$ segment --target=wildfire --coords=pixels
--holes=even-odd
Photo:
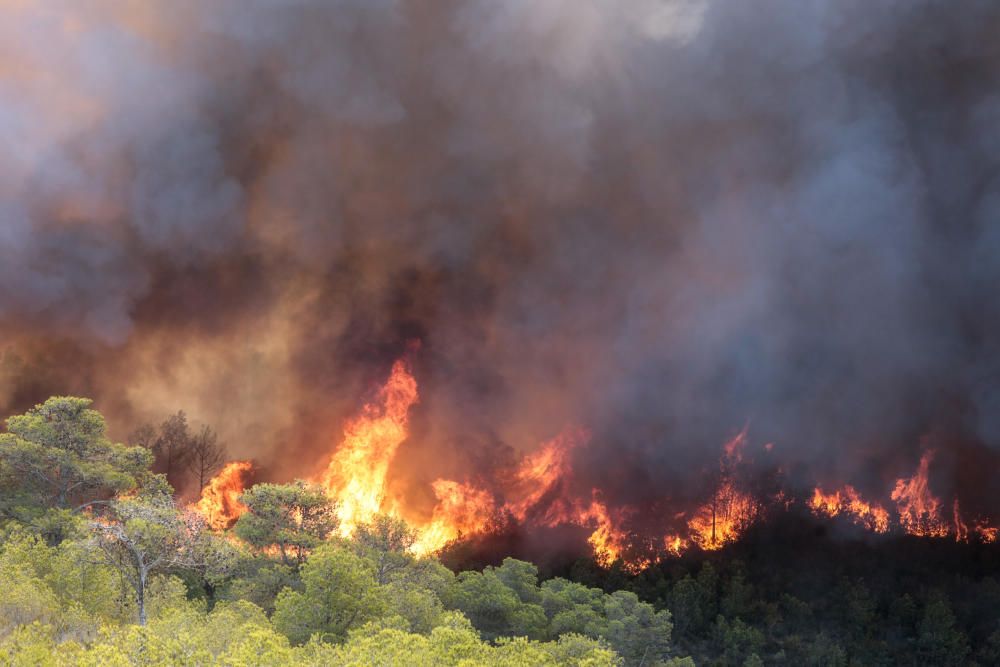
[[[896,503],[898,526],[905,533],[926,537],[945,537],[951,535],[957,541],[966,542],[973,533],[983,542],[990,543],[997,539],[998,529],[984,520],[973,521],[971,526],[962,513],[958,498],[952,499],[950,523],[942,515],[942,501],[930,491],[928,478],[934,452],[928,451],[922,455],[916,472],[912,477],[897,479],[889,497]],[[809,503],[810,508],[817,514],[832,517],[842,514],[852,517],[855,522],[873,532],[884,533],[890,531],[890,514],[879,505],[865,501],[852,486],[846,485],[841,490],[825,494],[820,487],[815,488]]]
[[[224,530],[232,526],[247,509],[238,499],[243,492],[253,467],[251,461],[235,461],[227,464],[203,489],[200,499],[190,508],[200,514],[213,530]]]
[[[627,537],[623,531],[616,529],[606,504],[599,499],[597,490],[592,491],[593,497],[589,506],[578,513],[577,520],[582,525],[594,524],[595,529],[588,539],[588,543],[592,546],[595,558],[598,563],[606,568],[621,557]],[[636,569],[642,569],[638,564]]]
[[[943,537],[948,535],[950,529],[940,516],[940,500],[930,492],[928,480],[929,467],[933,456],[933,452],[927,451],[922,455],[917,472],[913,477],[898,479],[890,497],[896,502],[901,526],[910,534],[921,536]]]
[[[711,500],[700,508],[688,522],[692,541],[705,550],[716,550],[726,544],[734,541],[757,519],[760,509],[759,503],[751,496],[738,489],[735,479],[735,468],[742,460],[742,451],[746,443],[747,428],[740,432],[723,446],[723,456],[720,462],[720,479],[719,484]]]
[[[431,483],[438,501],[430,522],[421,529],[419,537],[413,548],[414,553],[422,555],[438,551],[449,542],[462,536],[474,534],[481,531],[495,512],[495,502],[492,494],[471,484],[440,479]]]
[[[345,427],[342,440],[317,479],[338,507],[341,536],[349,537],[359,523],[370,521],[379,511],[406,517],[416,527],[417,539],[412,549],[417,556],[435,552],[454,540],[487,532],[497,516],[508,516],[528,527],[576,526],[591,531],[588,540],[597,563],[605,567],[620,561],[628,571],[638,571],[663,555],[679,556],[694,545],[704,550],[716,550],[739,539],[749,526],[762,516],[767,502],[787,508],[795,498],[779,491],[766,501],[748,492],[742,482],[742,465],[747,436],[746,428],[723,445],[716,487],[707,503],[694,510],[674,513],[669,533],[651,540],[637,539],[627,528],[627,520],[636,508],[610,505],[600,489],[583,487],[573,471],[573,451],[586,445],[590,436],[586,430],[572,426],[525,455],[518,464],[482,484],[440,478],[430,483],[436,502],[427,519],[415,520],[401,498],[387,497],[389,469],[400,446],[407,439],[409,411],[419,399],[417,384],[405,359],[395,363],[385,384]],[[964,518],[957,498],[952,500],[950,518],[943,517],[944,503],[930,491],[928,479],[933,452],[924,453],[914,476],[897,479],[890,495],[896,510],[892,515],[883,506],[865,499],[851,484],[828,493],[817,486],[805,503],[817,516],[842,516],[875,533],[889,533],[894,516],[901,530],[918,536],[937,537],[952,535],[961,542],[975,534],[983,542],[997,541],[1000,529],[977,517]],[[246,509],[239,501],[253,466],[247,460],[229,463],[205,488],[199,501],[192,506],[213,529],[229,528]]]
[[[863,499],[853,486],[845,485],[842,489],[829,494],[824,494],[819,487],[815,488],[808,505],[818,514],[834,517],[843,514],[851,517],[854,522],[868,529],[878,533],[886,533],[889,529],[889,513],[883,508],[876,504],[869,503]]]
[[[320,481],[329,496],[337,501],[340,520],[340,534],[345,537],[350,536],[358,524],[368,521],[383,509],[387,472],[398,448],[406,438],[409,408],[418,401],[417,384],[405,360],[395,361],[386,384],[380,388],[375,399],[363,407],[360,415],[349,421],[344,430],[343,441],[333,455]]]
[[[675,556],[679,556],[690,547],[690,541],[678,535],[668,535],[663,539],[664,550],[668,555]]]
[[[989,526],[988,522],[984,521],[976,522],[975,530],[976,532],[984,543],[995,543],[998,537],[998,528],[996,527]]]
[[[691,539],[704,550],[715,550],[738,539],[757,517],[759,509],[758,504],[754,498],[738,490],[731,481],[725,480],[719,487],[711,501],[700,508],[688,523],[691,534]]]
[[[540,509],[544,510],[541,516],[533,519],[543,525],[552,526],[571,522],[578,512],[566,503],[558,487],[568,481],[571,474],[570,454],[574,448],[582,444],[589,437],[586,432],[578,429],[566,429],[553,439],[542,444],[537,451],[527,455],[514,472],[512,484],[507,494],[509,499],[504,508],[519,520],[523,521]]]

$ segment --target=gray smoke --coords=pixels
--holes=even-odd
[[[582,481],[632,503],[697,493],[698,473],[715,465],[721,442],[748,423],[753,443],[774,442],[776,463],[807,481],[835,479],[883,492],[894,477],[911,473],[922,445],[984,456],[1000,442],[1000,257],[1000,87],[1000,7],[989,1],[721,0],[336,0],[186,0],[139,8],[98,0],[56,1],[0,8],[0,135],[9,152],[0,173],[0,329],[6,336],[0,401],[10,412],[53,392],[89,393],[123,424],[181,409],[220,427],[232,450],[286,471],[323,458],[357,400],[414,338],[422,399],[412,441],[398,463],[427,477],[483,474],[574,422],[588,425],[595,437],[578,462]],[[44,362],[68,357],[89,370],[84,376]],[[24,375],[41,364],[46,382]]]

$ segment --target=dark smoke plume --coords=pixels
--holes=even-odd
[[[753,443],[774,442],[774,460],[803,481],[850,481],[867,492],[883,493],[894,477],[911,474],[923,446],[937,448],[943,484],[995,500],[998,476],[975,477],[1000,443],[1000,299],[1000,4],[973,0],[627,0],[175,0],[168,3],[52,0],[0,4],[0,323],[0,409],[11,415],[56,392],[92,395],[120,432],[180,409],[217,427],[233,456],[254,456],[277,477],[313,472],[337,440],[343,419],[413,339],[423,344],[414,357],[422,398],[397,464],[426,478],[484,474],[575,422],[587,425],[594,438],[577,456],[577,478],[619,500],[642,504],[697,496],[700,471],[714,467],[722,441],[747,424]]]

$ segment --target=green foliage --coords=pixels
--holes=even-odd
[[[617,591],[605,598],[605,614],[607,621],[607,629],[600,631],[596,635],[604,638],[628,661],[654,660],[666,656],[669,650],[672,625],[669,612],[665,611],[656,612],[650,604],[641,602],[634,593],[626,591]]]
[[[121,604],[122,590],[113,572],[89,561],[83,544],[66,541],[57,546],[50,546],[37,536],[24,531],[15,531],[9,535],[0,549],[0,581],[4,582],[4,589],[0,599],[0,636],[13,631],[16,627],[38,622],[48,625],[60,639],[92,633],[104,621],[121,621],[126,611]]]
[[[943,665],[964,665],[969,652],[968,641],[964,634],[956,628],[956,619],[946,596],[941,591],[934,591],[928,598],[919,628],[918,643],[918,654],[924,664]]]
[[[710,563],[704,563],[696,579],[687,574],[676,584],[670,594],[670,608],[676,621],[676,631],[684,637],[705,633],[717,616],[718,580],[715,570]]]
[[[273,613],[276,599],[280,592],[286,588],[301,589],[301,582],[298,571],[291,567],[260,557],[242,559],[236,566],[236,573],[219,597],[228,600],[244,600],[255,604],[269,613]]]
[[[285,589],[277,597],[273,618],[275,626],[294,643],[301,644],[314,635],[325,641],[339,641],[346,637],[347,631],[383,616],[387,607],[386,593],[376,581],[374,565],[344,547],[334,544],[327,544],[315,550],[302,568],[303,591]]]
[[[722,551],[671,560],[634,577],[623,569],[578,562],[570,571],[575,581],[557,577],[541,581],[535,564],[508,558],[500,566],[453,574],[438,559],[414,556],[415,533],[400,519],[386,514],[358,527],[350,540],[330,536],[337,525],[335,510],[321,490],[302,483],[256,485],[242,497],[250,507],[229,536],[210,533],[198,516],[177,507],[165,477],[149,473],[149,450],[110,443],[103,420],[85,399],[56,398],[8,421],[8,432],[0,436],[0,665],[104,666],[163,665],[552,665],[693,667],[694,663],[712,665],[808,665],[831,667],[874,664],[1000,665],[1000,589],[996,546],[909,540],[887,556],[867,543],[827,540],[809,552],[809,543],[739,553],[740,544]],[[162,430],[179,443],[183,430],[180,414]],[[142,440],[151,448],[163,434],[147,428]]]
[[[713,631],[717,645],[722,649],[722,659],[725,664],[739,664],[751,661],[753,656],[760,651],[764,643],[763,633],[739,619],[731,621],[720,615],[717,620]]]
[[[381,584],[388,583],[394,574],[409,567],[416,560],[409,551],[416,541],[416,533],[402,519],[386,514],[379,514],[371,521],[357,526],[351,542],[360,554],[375,564],[377,581]]]
[[[620,590],[608,596],[599,589],[590,588],[559,578],[548,580],[539,587],[536,566],[507,557],[499,568],[487,568],[482,572],[464,572],[459,575],[445,597],[447,606],[462,611],[486,639],[494,640],[499,637],[522,636],[532,639],[551,639],[570,634],[605,640],[630,664],[666,659],[669,654],[672,625],[669,611],[655,611],[652,605],[640,601],[634,593]]]
[[[241,501],[249,508],[237,521],[235,532],[242,540],[259,549],[275,549],[280,555],[284,564],[296,567],[300,566],[310,551],[318,546],[335,530],[338,525],[335,508],[321,488],[299,481],[289,484],[257,484],[241,495]]]
[[[487,567],[483,572],[469,571],[460,573],[446,596],[446,604],[451,608],[461,610],[472,622],[488,641],[505,636],[522,636],[535,639],[547,636],[547,620],[542,606],[523,602],[514,590],[505,584],[497,568]]]
[[[112,443],[106,436],[105,421],[98,411],[90,409],[91,400],[71,397],[53,397],[24,414],[7,419],[7,433],[0,434],[0,474],[11,493],[0,508],[7,515],[26,523],[34,523],[50,509],[67,510],[112,493],[129,490],[137,486],[147,474],[152,460],[151,454],[142,447],[129,447]],[[65,515],[49,515],[47,519],[49,536],[56,541],[64,537]],[[62,516],[63,521],[53,523],[53,516]],[[60,526],[55,535],[51,534],[54,526]]]
[[[212,546],[213,537],[206,532],[203,520],[199,516],[178,511],[171,496],[161,493],[114,499],[105,505],[105,514],[91,522],[93,534],[90,546],[94,554],[99,556],[128,583],[132,590],[139,624],[144,626],[147,620],[146,597],[152,575],[183,569],[202,568],[207,575],[215,569],[213,561],[225,559],[226,549]]]
[[[393,665],[400,664],[431,667],[439,665],[488,665],[503,667],[575,665],[581,667],[613,667],[619,663],[614,653],[599,643],[579,636],[569,635],[556,642],[541,643],[521,638],[500,640],[494,646],[483,641],[465,618],[453,615],[427,635],[410,634],[398,629],[367,626],[351,633],[347,643],[328,652],[326,665]]]

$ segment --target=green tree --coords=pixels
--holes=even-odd
[[[99,412],[90,408],[90,399],[70,397],[53,397],[22,415],[10,417],[7,421],[7,433],[0,434],[0,466],[16,477],[16,490],[37,506],[62,509],[76,509],[92,500],[135,488],[148,471],[151,463],[149,452],[140,447],[128,447],[113,443],[106,437],[105,421]]]
[[[6,623],[17,625],[37,620],[51,624],[61,637],[81,627],[92,629],[102,621],[121,620],[119,600],[121,591],[119,580],[110,569],[91,561],[83,543],[68,539],[56,546],[49,546],[38,536],[22,530],[14,530],[0,547],[0,581],[6,582],[6,588],[0,598],[0,626]],[[4,634],[4,628],[0,627],[0,635]]]
[[[934,591],[929,595],[920,624],[917,645],[918,654],[923,664],[936,665],[963,665],[969,652],[968,639],[956,626],[956,620],[948,600],[942,591]]]
[[[821,631],[810,644],[807,648],[806,661],[807,664],[814,667],[844,667],[848,664],[846,653],[843,648]]]
[[[548,621],[541,605],[522,602],[514,590],[507,586],[493,567],[486,567],[483,572],[469,571],[459,573],[446,594],[445,601],[446,606],[463,612],[488,641],[492,641],[500,637],[522,636],[535,639],[546,637]]]
[[[721,613],[729,618],[748,618],[753,611],[754,597],[753,587],[747,583],[745,568],[738,560],[733,566],[733,574],[723,586],[723,590],[720,602]]]
[[[750,659],[755,654],[760,651],[764,643],[764,637],[762,632],[739,619],[731,621],[720,615],[717,619],[713,631],[713,637],[716,648],[721,652],[724,664],[740,664]]]
[[[532,604],[540,604],[542,600],[542,592],[538,585],[538,568],[534,564],[508,557],[504,559],[500,567],[496,569],[496,574],[500,581],[514,592],[523,603]]]
[[[136,606],[139,626],[147,623],[147,596],[151,575],[175,570],[204,566],[204,560],[224,551],[205,547],[205,540],[211,539],[200,516],[190,512],[179,512],[170,494],[156,493],[136,497],[117,499],[104,505],[102,514],[91,522],[93,537],[91,543],[92,550],[103,557],[104,562],[119,572],[131,588]]]
[[[300,566],[311,551],[321,544],[338,526],[335,507],[321,488],[297,481],[290,484],[258,484],[252,487],[241,496],[241,502],[248,508],[235,524],[235,532],[242,539],[257,549],[276,549],[284,564],[296,568]]]
[[[607,631],[599,635],[607,640],[629,664],[637,664],[665,658],[669,652],[672,626],[670,612],[664,611],[656,612],[652,605],[641,602],[634,593],[627,591],[617,591],[604,598],[604,612],[607,619]]]
[[[684,637],[700,636],[707,632],[719,609],[718,598],[718,576],[711,563],[706,562],[702,566],[696,578],[686,575],[674,585],[668,596],[668,605],[675,620],[677,633]]]
[[[233,577],[222,590],[220,597],[230,600],[248,601],[260,607],[269,613],[273,613],[276,599],[280,592],[286,588],[300,589],[301,585],[298,570],[291,567],[262,556],[240,559]]]
[[[416,560],[410,551],[417,538],[417,534],[402,519],[386,514],[378,514],[371,521],[358,525],[352,538],[352,543],[360,554],[370,560],[375,565],[376,577],[380,584],[388,583],[392,576],[411,566]]]
[[[303,591],[285,589],[278,595],[273,616],[275,627],[293,642],[299,644],[316,634],[324,641],[339,641],[345,638],[349,630],[381,617],[385,614],[387,604],[384,590],[376,582],[374,565],[345,547],[330,543],[317,548],[301,568]]]

